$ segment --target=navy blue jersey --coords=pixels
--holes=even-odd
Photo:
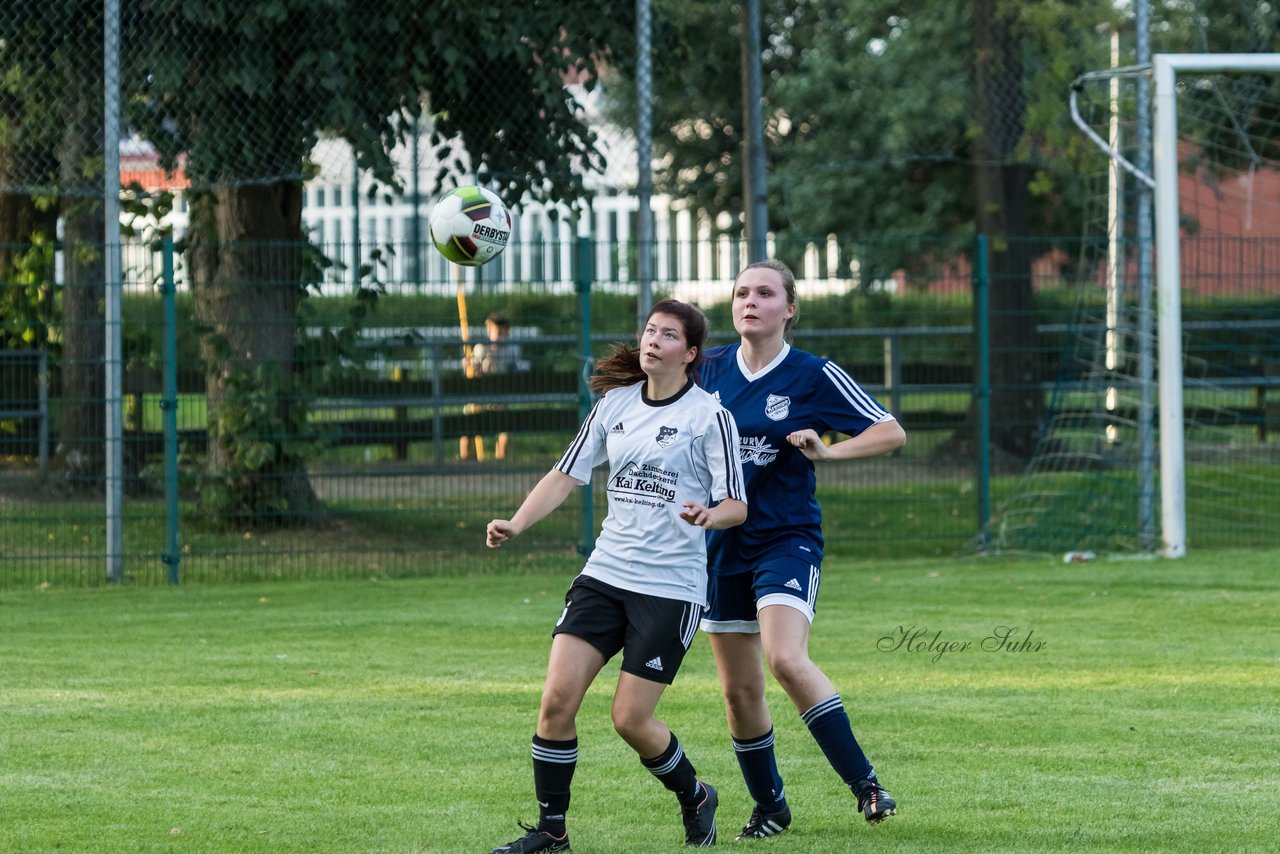
[[[816,500],[815,465],[785,439],[792,432],[810,428],[821,434],[833,430],[852,436],[893,417],[834,362],[785,345],[776,360],[752,376],[741,360],[739,343],[708,349],[701,367],[701,385],[735,416],[740,438],[740,454],[749,509],[746,522],[736,528],[707,532],[709,569],[712,575],[730,575],[749,570],[761,562],[799,547],[816,551],[819,562],[823,545],[820,508]]]

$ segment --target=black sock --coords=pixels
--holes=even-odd
[[[534,734],[532,741],[532,746],[535,792],[540,811],[538,829],[546,831],[557,837],[563,836],[566,830],[566,815],[570,800],[570,790],[578,756],[578,743],[576,738],[562,741],[544,739]]]
[[[696,778],[696,771],[684,753],[675,734],[671,733],[669,745],[662,753],[655,757],[648,759],[641,757],[642,764],[670,790],[674,792],[683,806],[691,806],[696,803],[700,792],[700,787]]]

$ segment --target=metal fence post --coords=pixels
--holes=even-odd
[[[636,116],[637,170],[636,194],[638,205],[638,214],[635,244],[637,248],[636,272],[639,285],[638,322],[643,325],[652,305],[653,255],[652,166],[652,115],[653,111],[651,34],[652,30],[652,12],[650,0],[636,0],[636,38],[637,60],[636,70],[637,110]]]
[[[900,336],[890,334],[884,336],[883,343],[884,365],[884,385],[889,394],[890,407],[889,411],[893,413],[901,413],[902,403],[902,371],[900,347]]]
[[[975,250],[974,302],[977,367],[976,387],[974,392],[978,435],[978,513],[979,551],[985,550],[989,543],[988,525],[991,517],[991,430],[990,393],[989,294],[988,235],[978,234]]]
[[[576,239],[577,249],[577,266],[575,282],[579,306],[579,356],[582,363],[579,382],[579,420],[584,422],[593,407],[592,394],[587,382],[592,372],[593,366],[591,347],[591,313],[592,253],[591,238],[579,235]],[[589,478],[583,490],[582,501],[580,554],[589,555],[594,546],[593,482]]]
[[[124,463],[123,452],[123,338],[121,249],[120,241],[120,70],[119,61],[120,27],[119,0],[106,0],[104,4],[104,65],[103,106],[104,172],[103,195],[105,271],[106,275],[104,309],[105,335],[104,358],[105,378],[104,422],[106,579],[119,584],[124,581],[123,508]]]
[[[353,178],[351,187],[352,197],[352,224],[351,243],[352,247],[351,278],[352,293],[359,293],[362,279],[361,244],[361,200],[360,169],[358,158],[353,156],[352,161]]]
[[[49,415],[48,392],[49,377],[48,370],[48,352],[44,349],[38,350],[37,383],[38,407],[38,450],[39,470],[42,475],[47,471],[49,460]]]
[[[162,280],[161,289],[163,308],[163,394],[160,403],[164,441],[164,456],[165,532],[163,560],[167,568],[167,579],[170,584],[178,584],[180,555],[179,538],[178,440],[177,417],[176,293],[173,237],[168,234],[164,239],[162,250]]]
[[[443,431],[443,398],[440,346],[435,342],[428,339],[425,349],[426,356],[429,360],[430,370],[432,410],[432,426],[433,458],[436,466],[443,465],[444,457],[442,437]]]

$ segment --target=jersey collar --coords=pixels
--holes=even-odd
[[[640,393],[643,404],[653,407],[663,407],[673,404],[685,396],[694,385],[692,378],[688,378],[682,388],[675,394],[665,399],[656,401],[649,398],[646,393],[647,387],[647,382],[640,382]]]
[[[750,372],[745,363],[741,346],[737,347],[736,360],[738,368],[746,380],[752,382],[765,376],[779,366],[787,357],[791,350],[790,344],[784,341],[783,346],[778,355],[767,365],[754,374]]]

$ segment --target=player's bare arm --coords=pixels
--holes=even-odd
[[[576,486],[582,485],[575,478],[553,469],[544,476],[529,494],[511,519],[494,519],[488,525],[486,531],[486,545],[490,548],[498,548],[505,542],[516,537],[562,504]]]
[[[828,446],[821,439],[818,433],[811,429],[796,431],[787,436],[787,441],[800,450],[805,457],[813,461],[830,461],[869,458],[889,453],[905,445],[907,435],[897,420],[888,420],[872,425],[859,434]]]
[[[696,502],[685,502],[679,515],[686,522],[708,530],[721,530],[739,525],[747,518],[747,503],[737,499],[725,498],[712,509]]]

